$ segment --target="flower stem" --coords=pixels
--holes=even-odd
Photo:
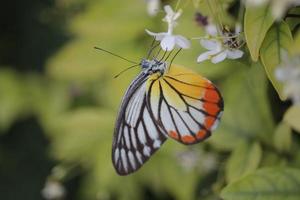
[[[215,3],[215,1],[213,0],[206,0],[207,4],[209,8],[209,10],[215,23],[217,24],[217,30],[220,35],[222,34],[223,27],[220,19],[218,15],[218,9],[213,9],[216,8],[216,4],[214,5],[211,4],[211,2]]]
[[[223,24],[221,19],[225,19],[223,6],[221,2],[218,0],[213,0],[214,3],[217,10],[217,14],[216,12],[218,18],[218,22],[222,30],[223,30]]]
[[[241,2],[239,2],[240,6],[239,4],[238,18],[238,22],[239,24],[243,24],[243,21],[245,9],[244,4]]]
[[[179,5],[181,2],[181,0],[178,0],[175,7],[175,12],[177,12]]]
[[[237,38],[240,36],[238,35],[234,35],[230,36],[218,36],[212,37],[215,39],[228,39]],[[208,37],[194,37],[190,39],[194,40],[203,39],[208,39]]]

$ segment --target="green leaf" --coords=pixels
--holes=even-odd
[[[234,150],[241,142],[248,141],[252,139],[264,141],[264,143],[272,143],[269,138],[272,136],[274,125],[272,120],[267,93],[267,80],[262,66],[257,63],[249,68],[244,65],[238,65],[234,69],[223,83],[220,89],[224,99],[225,107],[219,128],[214,132],[212,136],[208,141],[216,148],[220,150]]]
[[[293,55],[297,55],[298,54],[299,56],[300,52],[300,47],[299,49],[300,45],[300,32],[298,32],[298,33],[295,37],[293,45],[291,48],[291,51]]]
[[[242,179],[231,184],[227,186],[223,189],[221,193],[221,197],[225,200],[282,200],[299,200],[300,194],[300,170],[296,169],[286,168],[266,168],[264,169],[258,170],[254,173],[247,176]]]
[[[291,134],[291,130],[289,126],[286,123],[282,122],[280,123],[279,123],[275,131],[273,141],[274,141],[274,145],[278,150],[282,152],[286,152],[290,150],[291,145],[292,141]]]
[[[244,26],[245,36],[248,48],[249,48],[251,56],[253,61],[258,61],[260,48],[265,37],[267,32],[272,25],[274,21],[274,19],[267,5],[264,6],[259,7],[255,7],[251,6],[246,7],[244,22]]]
[[[281,51],[282,49],[289,50],[292,45],[293,40],[291,32],[288,25],[284,22],[279,23],[281,24],[275,24],[270,30],[267,35],[265,40],[264,41],[260,52],[261,54],[261,60],[265,68],[267,75],[277,92],[279,96],[283,101],[287,98],[283,95],[283,86],[275,77],[275,70],[277,66],[281,63]]]
[[[262,154],[262,150],[259,144],[260,143],[254,143],[252,144],[242,144],[237,147],[232,153],[229,159],[228,160],[226,167],[226,178],[228,183],[235,181],[252,172],[256,170],[261,160]]]
[[[57,158],[64,161],[75,161],[80,162],[87,165],[94,164],[94,163],[99,152],[103,153],[108,156],[110,148],[111,134],[113,131],[111,125],[114,118],[113,114],[109,111],[100,109],[96,107],[86,107],[84,108],[80,108],[60,115],[56,117],[55,128],[52,128],[52,135],[51,133],[52,140],[53,154]],[[104,153],[103,148],[104,146],[107,147],[107,152]],[[110,144],[107,146],[104,144]]]
[[[285,166],[287,165],[287,161],[285,157],[279,154],[272,149],[268,150],[269,149],[265,149],[263,153],[263,157],[260,164],[261,167],[268,167],[277,166],[277,167],[281,166]]]
[[[295,106],[290,107],[287,111],[284,116],[284,121],[288,124],[294,129],[298,132],[300,133],[300,107],[299,105],[295,105]]]
[[[1,70],[0,73],[0,133],[5,132],[17,118],[24,117],[30,110],[30,106],[28,100],[29,96],[24,91],[27,85],[25,83],[23,77],[19,76],[15,71],[9,70]]]

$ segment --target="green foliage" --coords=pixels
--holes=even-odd
[[[11,126],[14,120],[19,117],[19,113],[23,113],[27,111],[26,110],[27,104],[26,99],[23,98],[24,94],[23,95],[22,87],[23,83],[19,80],[19,78],[15,73],[14,71],[10,71],[6,70],[7,71],[1,71],[0,76],[0,105],[1,103],[0,112],[0,133],[1,133]]]
[[[250,6],[246,7],[246,10],[244,20],[244,26],[245,38],[253,61],[258,61],[259,56],[259,52],[264,39],[269,29],[272,25],[274,21],[272,14],[269,9],[269,5],[263,5],[265,6],[257,7],[252,7]]]
[[[281,51],[284,50],[289,51],[292,45],[293,41],[292,33],[291,32],[289,26],[284,22],[279,23],[281,24],[274,24],[272,28],[269,30],[260,50],[261,58],[262,62],[264,66],[268,77],[271,82],[282,100],[285,100],[286,98],[283,93],[283,86],[275,77],[275,70],[278,65],[282,62],[282,58]]]
[[[231,75],[224,82],[221,89],[224,92],[225,110],[220,127],[209,141],[211,143],[218,149],[227,150],[234,150],[242,141],[250,141],[255,138],[263,141],[269,143],[269,138],[273,131],[273,123],[266,93],[267,87],[266,77],[263,72],[262,66],[258,65],[251,66],[251,68],[240,64],[237,64],[236,68],[232,70]],[[247,113],[247,117],[245,117],[245,113]]]
[[[280,123],[279,123],[274,133],[274,137],[273,139],[275,148],[281,152],[289,152],[291,147],[292,141],[292,136],[291,129],[286,123],[282,122]]]
[[[299,124],[300,118],[300,107],[299,105],[295,105],[290,108],[289,109],[286,113],[284,117],[284,121],[297,131],[299,132],[300,130],[300,122]]]
[[[218,199],[220,195],[225,200],[234,200],[299,199],[300,170],[291,168],[300,168],[299,139],[294,132],[300,133],[300,107],[295,104],[286,109],[288,103],[280,102],[277,98],[276,90],[282,100],[287,98],[283,96],[283,86],[274,76],[275,69],[281,62],[280,50],[286,49],[293,55],[300,55],[300,34],[294,33],[295,24],[283,21],[275,22],[268,6],[246,7],[244,15],[244,33],[247,45],[242,48],[245,52],[244,58],[239,60],[227,60],[217,65],[207,62],[196,64],[196,57],[203,51],[197,40],[191,40],[193,49],[180,52],[174,63],[181,64],[198,72],[214,82],[224,98],[224,111],[220,125],[208,140],[198,145],[185,146],[171,140],[167,141],[155,155],[138,172],[125,177],[117,176],[111,162],[111,146],[116,117],[122,96],[130,83],[140,70],[138,68],[128,71],[115,80],[113,76],[132,64],[92,48],[98,46],[138,62],[148,51],[151,41],[151,37],[145,34],[145,28],[157,32],[165,30],[165,24],[161,25],[162,11],[154,18],[147,16],[144,2],[140,0],[116,1],[106,0],[98,1],[92,0],[88,1],[78,0],[73,3],[69,1],[61,1],[60,9],[83,7],[68,19],[64,28],[70,37],[63,46],[53,53],[47,60],[44,74],[26,73],[0,68],[0,133],[5,136],[16,121],[34,115],[49,140],[49,155],[58,162],[47,178],[64,183],[80,174],[82,176],[76,192],[76,199],[120,199],[124,200],[145,199],[148,192],[157,199],[164,199],[169,196],[173,199],[183,200],[200,199]],[[174,30],[179,34],[183,33],[191,38],[203,34],[203,30],[193,22],[195,9],[194,5],[186,3],[178,25]],[[216,16],[222,9],[232,9],[238,1],[228,0],[219,5],[214,1],[210,7],[206,1],[193,1],[204,14],[211,15],[211,9]],[[212,17],[215,21],[228,24],[233,24],[238,21],[228,11],[224,15]],[[2,150],[0,145],[0,162],[5,163]],[[250,53],[252,60],[247,58],[247,46]],[[274,166],[281,166],[281,168],[269,168]]]
[[[295,36],[294,43],[291,48],[291,52],[295,55],[300,54],[300,47],[299,49],[300,43],[300,33],[299,33]]]
[[[224,200],[250,200],[254,199],[261,200],[283,200],[281,199],[295,200],[299,199],[300,193],[299,189],[300,185],[300,170],[296,169],[286,168],[268,168],[266,169],[261,169],[229,185],[223,189],[221,195]]]
[[[234,182],[235,181],[256,170],[259,166],[262,155],[262,150],[259,143],[248,144],[242,143],[232,151],[232,155],[229,158],[227,162],[226,169],[226,178],[228,183]]]

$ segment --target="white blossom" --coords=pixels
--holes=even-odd
[[[52,180],[48,180],[45,185],[41,192],[43,197],[48,200],[61,199],[65,196],[66,192],[65,188],[64,187],[60,182]]]
[[[277,19],[281,19],[284,14],[289,7],[294,6],[300,5],[300,0],[273,0],[272,6],[272,10],[273,16]]]
[[[186,151],[176,153],[176,157],[179,164],[185,171],[190,171],[196,169],[203,173],[208,173],[217,168],[217,159],[215,155],[211,153],[207,152],[202,151],[204,150],[198,149],[191,149]]]
[[[230,32],[223,31],[221,35],[219,36],[217,28],[215,25],[208,25],[205,29],[208,35],[204,38],[200,38],[200,44],[209,51],[207,51],[199,55],[198,59],[197,57],[197,62],[202,62],[206,60],[211,60],[212,63],[218,63],[226,59],[226,58],[231,59],[237,59],[242,57],[244,53],[244,52],[239,49],[240,45],[238,40],[240,29],[239,31],[239,27],[236,28],[236,33],[234,34],[230,34]]]
[[[291,58],[288,56],[287,52],[283,51],[282,54],[282,62],[277,68],[275,71],[275,76],[278,80],[284,84],[283,92],[286,97],[290,98],[293,102],[295,104],[300,104],[300,56],[295,56]]]
[[[161,5],[161,1],[159,0],[146,0],[147,6],[147,11],[150,16],[156,16],[159,11]]]
[[[155,40],[160,41],[161,48],[165,51],[170,51],[177,47],[185,49],[190,47],[190,41],[183,36],[181,35],[174,35],[173,32],[174,27],[177,25],[177,21],[176,21],[180,16],[182,12],[180,10],[176,12],[174,12],[172,8],[168,5],[167,4],[164,8],[166,15],[163,20],[164,21],[168,24],[168,31],[166,32],[155,33],[148,30],[145,31],[150,35],[155,37]]]

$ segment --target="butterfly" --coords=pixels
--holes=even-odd
[[[221,94],[212,82],[200,75],[182,66],[168,64],[167,62],[155,59],[142,59],[140,65],[142,70],[136,78],[132,82],[126,92],[122,100],[115,126],[112,148],[112,160],[114,167],[119,175],[127,175],[136,171],[155,153],[169,137],[183,144],[188,145],[194,144],[202,141],[209,137],[214,129],[218,126],[223,110],[223,100]]]

